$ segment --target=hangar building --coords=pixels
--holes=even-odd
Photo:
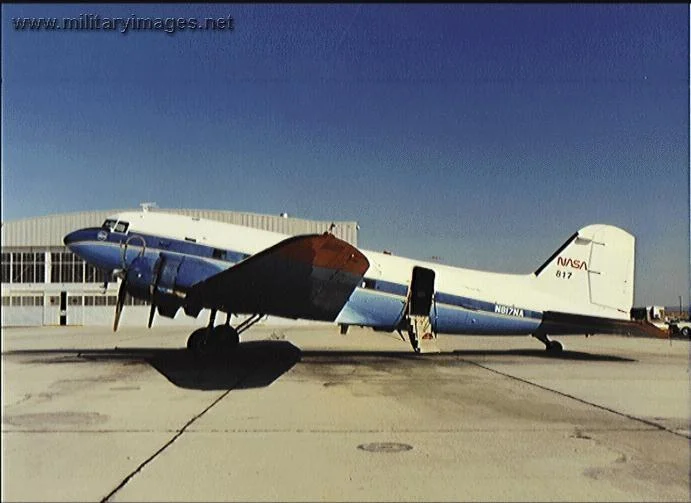
[[[4,222],[1,229],[2,251],[1,266],[2,326],[77,325],[112,325],[119,281],[110,282],[104,291],[104,273],[87,264],[64,246],[62,237],[77,228],[100,226],[107,217],[122,211],[139,211],[130,209],[61,214]],[[334,223],[333,235],[357,246],[357,222],[340,222],[307,220],[292,217],[216,210],[192,209],[164,209],[152,208],[148,211],[168,212],[262,229],[292,235],[325,232]],[[149,308],[145,302],[129,297],[119,325],[146,326]],[[175,319],[156,316],[155,325],[170,324],[202,326],[208,319],[203,311],[196,320],[179,312]]]

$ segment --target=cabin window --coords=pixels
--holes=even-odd
[[[129,224],[128,222],[120,221],[115,226],[114,231],[119,233],[123,233],[127,232],[127,231]]]
[[[227,259],[226,258],[226,252],[225,250],[217,249],[213,249],[212,256],[212,258],[223,260]]]

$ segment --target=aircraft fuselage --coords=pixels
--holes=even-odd
[[[370,263],[362,281],[354,290],[334,321],[339,324],[367,326],[385,330],[396,329],[404,317],[414,268],[426,270],[433,278],[433,296],[428,315],[434,332],[445,334],[532,334],[540,330],[545,310],[621,319],[628,319],[628,312],[610,305],[593,303],[588,296],[558,295],[560,286],[558,280],[540,281],[537,274],[503,274],[466,269],[400,257],[372,251],[360,250]],[[65,245],[88,262],[106,271],[120,270],[138,256],[146,257],[153,263],[161,252],[187,260],[187,277],[180,280],[182,288],[208,278],[289,237],[283,234],[185,216],[154,212],[125,212],[109,218],[104,226],[77,230],[65,237]],[[578,275],[590,275],[587,260],[559,255],[550,274],[572,289]]]

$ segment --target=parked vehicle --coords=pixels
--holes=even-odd
[[[691,321],[676,320],[668,322],[670,333],[673,335],[677,335],[679,334],[685,338],[691,338]]]

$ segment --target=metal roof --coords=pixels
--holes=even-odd
[[[1,230],[2,248],[35,247],[63,247],[63,237],[68,233],[79,228],[100,226],[107,216],[126,211],[142,211],[138,208],[132,209],[101,210],[60,214],[3,222]],[[219,210],[199,209],[167,209],[151,208],[150,211],[181,214],[293,235],[327,232],[332,223],[336,224],[332,234],[350,243],[357,246],[357,223],[353,221],[320,221],[281,216]]]

